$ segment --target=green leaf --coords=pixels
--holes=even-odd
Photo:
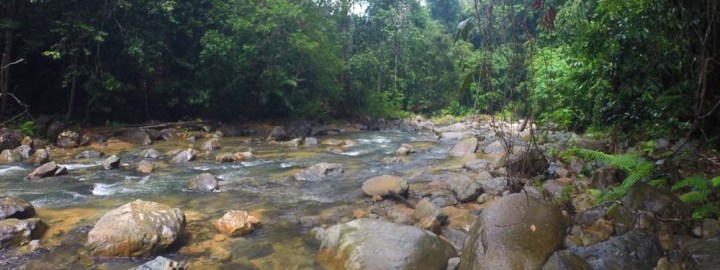
[[[710,181],[712,185],[713,188],[716,188],[720,186],[720,176],[715,176],[717,177],[712,178]]]

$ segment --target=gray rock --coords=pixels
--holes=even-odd
[[[690,269],[705,270],[710,270],[717,269],[720,264],[720,235],[719,235],[688,245],[685,249],[689,255],[693,268]]]
[[[0,199],[0,220],[11,218],[21,219],[30,218],[35,215],[35,210],[32,204],[20,198],[6,196],[2,196]]]
[[[57,163],[53,162],[47,162],[34,170],[25,178],[30,179],[35,179],[48,177],[52,176],[56,176],[56,172],[60,171],[61,168],[65,168],[57,165]]]
[[[507,177],[495,177],[497,178],[484,179],[478,181],[480,185],[485,193],[493,195],[498,196],[508,189],[508,181]]]
[[[61,133],[58,136],[56,141],[56,145],[62,148],[70,149],[79,146],[80,135],[76,132],[71,130],[66,130]]]
[[[185,163],[191,161],[193,161],[198,153],[198,151],[193,149],[188,149],[179,152],[176,154],[171,158],[170,162],[175,163]]]
[[[441,235],[447,239],[455,248],[459,255],[461,253],[464,246],[469,235],[467,231],[461,229],[453,228],[443,228]]]
[[[444,132],[439,134],[439,140],[444,141],[462,140],[463,139],[474,137],[474,134],[470,132]]]
[[[390,269],[446,269],[449,259],[457,256],[456,251],[450,243],[434,234],[414,226],[400,225],[385,221],[373,219],[358,219],[344,224],[335,225],[327,229],[322,237],[321,247],[317,256],[320,263],[329,268],[339,268],[352,270],[365,269],[371,270]]]
[[[115,155],[113,155],[109,157],[102,162],[102,167],[106,170],[110,170],[119,168],[120,162],[120,158]]]
[[[481,186],[477,183],[466,176],[461,174],[453,173],[444,174],[445,178],[443,181],[447,183],[449,187],[455,194],[457,199],[462,202],[469,202],[475,200],[479,195],[481,191]]]
[[[519,193],[515,193],[501,198],[483,210],[470,229],[470,235],[463,249],[460,266],[460,270],[475,269],[540,269],[546,261],[563,243],[566,227],[566,222],[560,210],[556,205]]]
[[[160,130],[160,134],[159,135],[161,139],[167,141],[171,141],[175,139],[176,137],[177,130],[173,129],[162,129],[164,130]]]
[[[453,192],[449,190],[439,190],[431,192],[430,196],[431,202],[439,207],[443,207],[457,204],[459,202],[458,201]]]
[[[137,167],[136,170],[137,171],[144,174],[151,174],[153,171],[155,167],[154,163],[151,161],[147,160],[143,160],[139,162]]]
[[[457,123],[447,126],[436,128],[433,130],[437,133],[452,132],[462,132],[467,130],[469,128],[463,123]]]
[[[625,269],[653,269],[659,259],[662,255],[662,250],[654,235],[650,233],[638,230],[634,230],[620,236],[611,238],[610,240],[586,247],[575,247],[568,250],[586,261],[592,269],[622,270]]]
[[[396,150],[396,154],[401,155],[408,155],[412,153],[415,153],[415,150],[411,145],[407,144],[403,144]]]
[[[48,151],[44,149],[39,149],[30,157],[29,161],[36,165],[39,165],[44,164],[50,161],[50,157]]]
[[[447,216],[442,209],[434,204],[427,198],[423,198],[415,205],[415,209],[413,213],[413,218],[418,221],[426,218],[430,218],[438,220],[442,224],[447,220]]]
[[[161,157],[162,156],[160,152],[155,149],[151,148],[149,148],[144,150],[139,153],[139,157],[145,159],[156,159]]]
[[[603,167],[605,168],[600,168],[593,171],[591,178],[591,182],[590,187],[603,190],[608,188],[621,182],[622,176],[622,172],[616,169],[608,167]]]
[[[459,257],[455,257],[448,260],[448,264],[446,268],[446,270],[454,270],[458,269],[460,263],[460,259]]]
[[[137,128],[133,129],[131,129],[127,131],[122,135],[118,138],[122,141],[133,144],[138,145],[148,145],[152,143],[152,138],[151,140],[150,134],[143,129]]]
[[[218,149],[222,147],[222,145],[219,139],[217,138],[211,138],[204,143],[201,149],[201,150],[206,151],[212,151]]]
[[[505,151],[505,146],[500,141],[496,140],[491,143],[483,148],[483,152],[487,154],[492,154],[501,153]]]
[[[21,145],[14,149],[13,152],[17,153],[21,158],[23,160],[29,159],[32,154],[34,153],[33,148],[29,145]]]
[[[691,211],[690,207],[675,196],[666,191],[654,188],[642,182],[639,182],[631,188],[625,196],[620,200],[625,207],[614,207],[609,210],[607,214],[612,220],[618,235],[627,232],[635,228],[648,229],[653,229],[656,224],[656,218],[668,220],[673,219],[685,219],[691,217]],[[655,217],[650,217],[646,215],[637,215],[631,212],[638,210],[644,212],[652,213]]]
[[[21,145],[23,139],[23,135],[21,131],[12,129],[4,128],[0,128],[0,151],[5,150],[11,150],[16,148]]]
[[[465,155],[474,153],[477,147],[478,142],[477,138],[466,138],[468,139],[464,139],[451,148],[448,153],[450,156],[461,157]]]
[[[406,194],[408,190],[408,184],[406,180],[394,176],[388,175],[383,175],[371,178],[363,182],[361,187],[364,194],[371,197],[376,195],[383,196],[388,196],[391,192],[397,194]]]
[[[184,270],[185,268],[184,264],[164,257],[163,256],[159,256],[154,259],[132,270]]]
[[[282,126],[275,126],[271,131],[268,136],[267,139],[269,141],[284,141],[290,139],[290,137]]]
[[[491,169],[492,169],[492,162],[488,160],[482,159],[477,159],[479,160],[474,160],[466,162],[464,165],[464,167],[472,171],[476,172],[487,171]]]
[[[313,146],[318,144],[318,140],[316,138],[312,137],[306,137],[303,143],[303,145],[308,146]]]
[[[302,170],[294,175],[295,179],[299,181],[317,181],[340,177],[344,172],[344,168],[342,164],[334,163],[327,163],[323,162],[314,165],[306,169]]]
[[[548,260],[542,268],[542,270],[593,270],[590,266],[585,260],[578,256],[570,252],[564,251],[560,251],[554,253]]]
[[[89,233],[86,245],[89,255],[93,256],[116,257],[142,257],[160,254],[176,241],[185,228],[185,215],[180,209],[153,202],[137,200],[121,206],[107,213],[100,218]]]
[[[24,243],[29,242],[34,239],[38,239],[40,237],[47,227],[39,218],[22,219],[9,218],[11,219],[5,219],[0,221],[0,250],[13,246],[17,246]]]
[[[98,151],[90,150],[86,150],[77,155],[75,158],[78,159],[94,158],[98,158],[104,156],[104,153]]]
[[[22,161],[22,156],[18,153],[12,150],[8,149],[4,150],[0,153],[0,163],[13,163]]]
[[[215,191],[219,190],[218,179],[214,175],[207,173],[203,173],[188,180],[187,187],[188,189],[196,191]]]

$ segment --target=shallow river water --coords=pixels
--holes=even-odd
[[[47,251],[22,255],[0,250],[0,269],[127,269],[141,264],[153,258],[131,259],[101,259],[87,256],[83,247],[89,230],[101,215],[121,205],[136,199],[148,200],[170,205],[184,210],[187,220],[187,233],[180,243],[163,256],[187,262],[190,269],[319,269],[314,257],[318,247],[309,230],[301,221],[309,217],[332,222],[362,206],[364,199],[360,187],[363,180],[382,174],[406,175],[421,168],[425,170],[430,166],[442,166],[451,145],[436,141],[434,136],[412,133],[390,132],[360,132],[338,135],[331,138],[353,140],[357,145],[346,148],[324,145],[292,147],[285,145],[275,145],[239,137],[221,138],[223,148],[195,161],[183,164],[171,164],[159,159],[153,174],[145,175],[135,172],[139,152],[146,148],[154,148],[163,153],[170,150],[188,148],[188,141],[156,142],[148,146],[117,150],[99,149],[107,154],[118,154],[123,164],[119,170],[104,171],[100,165],[102,159],[72,159],[83,148],[52,157],[70,170],[68,175],[29,182],[22,179],[35,167],[25,164],[12,164],[0,165],[0,194],[21,197],[35,205],[39,217],[50,227],[41,240]],[[247,236],[228,238],[219,234],[210,223],[230,210],[245,210],[260,218],[261,226]],[[291,178],[294,173],[319,162],[335,162],[345,165],[345,172],[342,177],[318,182],[300,182]],[[219,193],[198,193],[185,190],[185,184],[189,178],[203,172],[209,172],[221,179]],[[252,148],[256,159],[233,163],[215,163],[214,156],[219,152],[245,151]],[[409,143],[419,151],[404,162],[389,163],[381,162],[384,158],[396,156],[394,151],[403,143]],[[203,144],[201,139],[196,146]]]

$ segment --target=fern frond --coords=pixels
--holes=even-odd
[[[683,194],[679,196],[679,199],[689,204],[695,204],[703,202],[707,199],[708,192],[706,191],[690,191],[690,192]]]
[[[621,184],[623,188],[628,189],[634,185],[638,182],[648,177],[652,172],[654,167],[652,163],[646,162],[642,162],[629,174],[624,180]]]
[[[705,177],[700,175],[694,175],[683,179],[675,183],[671,188],[672,191],[678,190],[684,188],[690,188],[693,190],[700,190],[700,191],[709,189],[709,183]]]
[[[715,188],[720,187],[720,176],[717,176],[713,178],[709,181],[711,182],[713,188]]]
[[[715,204],[711,203],[709,203],[700,206],[694,209],[692,215],[694,219],[700,219],[708,217],[717,213],[718,213],[718,208]]]
[[[649,185],[656,188],[662,186],[667,185],[667,180],[665,179],[655,179],[648,182]]]

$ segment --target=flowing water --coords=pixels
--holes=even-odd
[[[23,179],[34,167],[24,164],[0,165],[0,194],[24,198],[35,205],[39,217],[50,226],[40,242],[50,251],[33,253],[29,255],[15,255],[11,252],[0,253],[0,269],[125,269],[139,265],[151,259],[103,259],[86,256],[83,246],[88,231],[101,215],[123,204],[138,199],[153,201],[180,208],[187,217],[187,234],[179,244],[163,256],[189,263],[190,269],[314,269],[319,268],[314,259],[318,246],[302,219],[312,219],[331,224],[365,203],[360,187],[363,180],[381,174],[405,175],[420,168],[424,170],[431,166],[443,166],[450,145],[436,141],[434,136],[412,133],[390,132],[361,132],[339,135],[332,138],[353,140],[357,145],[346,148],[322,145],[293,147],[269,144],[245,138],[222,138],[222,152],[254,150],[255,160],[232,163],[216,163],[213,158],[216,151],[208,156],[186,164],[170,164],[159,159],[154,173],[150,175],[138,174],[134,169],[139,159],[137,155],[144,148],[154,148],[162,152],[189,147],[187,142],[157,142],[150,146],[114,150],[104,149],[105,154],[118,154],[123,164],[119,170],[104,171],[101,166],[102,159],[71,159],[79,150],[64,153],[64,157],[53,156],[55,160],[68,168],[68,175],[29,182]],[[210,223],[230,210],[244,210],[261,219],[261,226],[247,236],[229,238],[219,234]],[[301,182],[290,178],[294,173],[319,162],[335,162],[345,165],[345,172],[342,177],[318,182]],[[209,172],[220,178],[220,193],[192,193],[184,189],[187,179],[202,172]],[[395,151],[403,142],[412,145],[419,151],[403,162],[385,164],[382,159],[395,156]]]

